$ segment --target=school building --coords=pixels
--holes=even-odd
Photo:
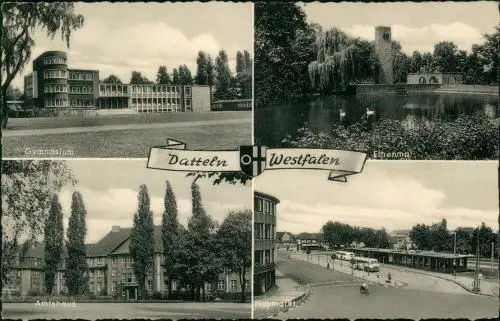
[[[98,114],[156,113],[167,112],[199,112],[211,110],[211,96],[209,86],[189,85],[135,84],[103,83],[99,78],[99,70],[79,69],[68,68],[66,51],[48,51],[43,53],[33,61],[33,71],[24,77],[25,109],[40,110],[57,114],[67,114],[75,111],[90,110]]]

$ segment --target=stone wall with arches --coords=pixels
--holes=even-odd
[[[460,73],[414,73],[412,74],[408,74],[407,79],[407,84],[437,84],[448,85],[463,84],[463,75]]]

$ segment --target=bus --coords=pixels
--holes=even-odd
[[[378,260],[373,258],[357,257],[353,257],[356,270],[357,269],[369,272],[378,272],[380,268]]]
[[[355,257],[354,253],[353,252],[341,251],[336,251],[335,254],[338,259],[350,261],[351,259]]]

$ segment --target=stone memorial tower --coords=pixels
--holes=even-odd
[[[393,84],[393,61],[391,31],[391,27],[380,26],[375,27],[375,52],[378,57],[380,65],[380,72],[378,78],[378,84]]]

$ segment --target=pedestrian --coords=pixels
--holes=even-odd
[[[391,274],[392,273],[388,272],[388,282],[390,283],[392,278]]]

